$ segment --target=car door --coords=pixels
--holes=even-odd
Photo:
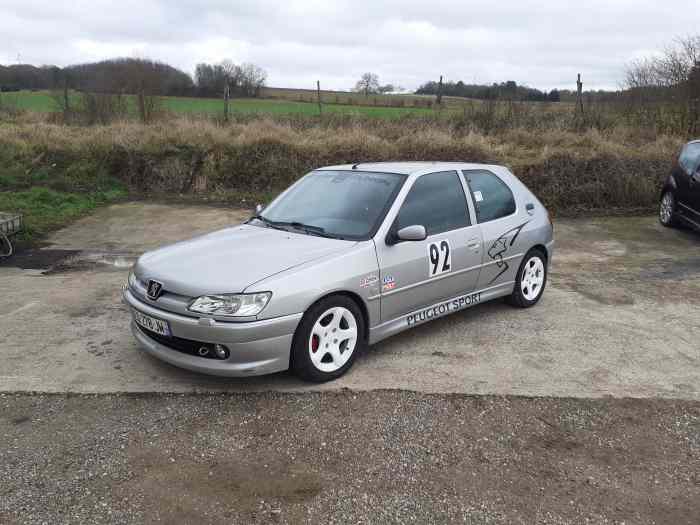
[[[689,145],[690,154],[689,157],[689,179],[688,197],[686,205],[689,207],[690,218],[696,223],[700,223],[700,141]]]
[[[482,267],[476,289],[481,291],[504,285],[508,285],[513,282],[524,254],[520,236],[523,229],[532,218],[525,209],[519,211],[513,191],[497,174],[488,170],[481,169],[463,171],[473,198],[476,211],[477,222],[481,229],[484,246]]]
[[[422,175],[415,179],[393,220],[390,230],[390,235],[407,226],[420,225],[426,228],[427,238],[420,241],[404,241],[392,244],[383,239],[376,241],[381,283],[381,317],[383,323],[419,309],[473,290],[477,282],[482,258],[482,241],[479,226],[472,224],[472,218],[462,179],[455,170]]]
[[[685,215],[687,206],[689,205],[691,198],[690,193],[691,189],[690,184],[690,176],[692,172],[691,161],[691,144],[686,144],[681,151],[681,153],[678,157],[678,161],[673,171],[673,177],[676,182],[676,198],[680,207],[679,211]]]

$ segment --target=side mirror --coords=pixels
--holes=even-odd
[[[424,226],[420,225],[411,225],[413,226],[408,226],[401,229],[397,232],[389,235],[386,242],[391,245],[396,244],[401,241],[424,241],[427,237],[427,232]]]
[[[257,204],[255,207],[255,215],[260,215],[264,209],[264,206],[261,204]]]

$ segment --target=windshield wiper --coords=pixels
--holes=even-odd
[[[251,217],[248,222],[255,219],[263,222],[266,226],[285,231],[290,231],[286,228],[292,228],[296,230],[301,230],[308,234],[328,238],[339,239],[343,239],[342,237],[335,235],[326,232],[324,228],[317,226],[305,224],[297,221],[272,221],[260,215],[256,215]]]
[[[287,223],[281,223],[274,221],[269,220],[261,215],[254,215],[246,222],[249,223],[253,220],[257,220],[261,222],[267,226],[276,229],[286,231],[284,227]]]
[[[307,234],[319,236],[327,238],[340,239],[343,238],[326,232],[324,228],[317,226],[305,224],[297,221],[293,221],[291,222],[284,222],[279,223],[293,228],[298,230],[302,230]]]

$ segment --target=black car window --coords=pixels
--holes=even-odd
[[[700,165],[700,143],[691,143],[686,145],[681,153],[679,160],[680,165],[690,174],[694,174]]]
[[[464,171],[469,184],[474,200],[476,208],[478,222],[483,223],[513,214],[516,210],[515,200],[513,194],[506,184],[497,176],[489,171],[485,170]]]
[[[421,176],[414,184],[406,197],[395,222],[395,230],[414,225],[421,225],[425,227],[428,235],[433,235],[469,226],[470,222],[465,194],[457,172],[452,171],[434,173]]]

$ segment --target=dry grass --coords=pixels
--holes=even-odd
[[[468,130],[458,122],[413,119],[390,121],[347,119],[323,122],[287,122],[270,119],[258,119],[222,126],[206,120],[179,118],[146,126],[133,122],[119,122],[107,126],[73,127],[34,121],[0,125],[0,191],[32,186],[32,173],[50,173],[42,179],[50,188],[53,179],[65,182],[67,170],[80,173],[96,170],[104,178],[116,179],[135,192],[176,193],[204,192],[215,195],[268,195],[280,190],[314,167],[347,162],[397,160],[458,160],[506,164],[530,186],[551,209],[558,213],[575,213],[583,210],[646,209],[655,204],[659,185],[682,142],[680,138],[665,136],[646,137],[629,128],[617,127],[605,132],[591,130],[581,134],[562,130],[512,129],[487,135]],[[79,186],[80,176],[70,178]]]

